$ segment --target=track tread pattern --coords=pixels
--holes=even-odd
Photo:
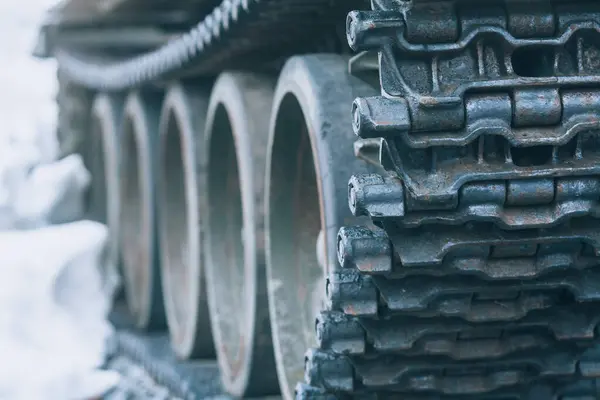
[[[347,18],[348,43],[357,51],[379,51],[381,96],[356,99],[353,106],[354,132],[362,139],[382,138],[380,160],[387,173],[352,176],[348,188],[349,206],[355,216],[369,216],[377,228],[343,227],[338,234],[338,258],[342,269],[330,273],[327,283],[328,308],[317,317],[318,348],[306,353],[306,382],[297,386],[297,399],[395,398],[420,399],[600,399],[595,378],[600,374],[597,307],[600,294],[598,218],[599,184],[596,102],[600,100],[598,69],[591,65],[600,58],[600,50],[592,43],[600,25],[600,9],[595,2],[544,2],[466,5],[458,1],[404,1],[372,0],[373,11],[352,11]]]
[[[345,228],[340,231],[338,255],[342,268],[329,276],[327,290],[328,308],[316,321],[319,348],[308,351],[306,359],[306,383],[298,385],[298,399],[392,398],[423,399],[599,399],[596,377],[600,375],[600,350],[597,345],[598,318],[593,311],[600,295],[597,267],[600,248],[597,224],[600,193],[599,82],[600,48],[595,44],[600,27],[600,5],[588,0],[490,3],[434,0],[372,0],[373,11],[350,12],[347,22],[348,42],[354,50],[379,51],[381,96],[356,99],[353,105],[354,132],[363,139],[382,138],[381,163],[388,174],[355,176],[349,183],[349,206],[356,216],[369,216],[381,230]],[[293,26],[288,39],[306,31],[301,15],[311,24],[332,19],[336,12],[321,14],[323,1],[295,0],[283,11],[274,0],[226,0],[190,32],[154,52],[123,61],[101,63],[85,61],[63,48],[56,53],[63,71],[77,84],[104,91],[128,89],[191,72],[208,73],[234,59],[270,49],[271,42],[256,47],[259,38],[273,37],[274,23]],[[141,350],[123,343],[123,351],[140,355]],[[171,375],[155,371],[167,383]]]
[[[184,362],[176,358],[170,346],[168,333],[147,333],[136,331],[133,327],[131,319],[124,309],[124,305],[118,304],[115,311],[111,317],[111,321],[119,330],[113,337],[110,343],[111,347],[106,368],[114,369],[126,375],[136,375],[135,368],[127,368],[133,366],[144,369],[146,380],[151,379],[153,383],[146,388],[141,387],[135,391],[146,390],[145,396],[151,392],[158,396],[168,394],[168,398],[189,399],[211,398],[223,395],[220,383],[218,366],[214,360],[201,360]],[[137,398],[152,398],[142,396]]]
[[[199,75],[212,76],[227,68],[237,68],[259,64],[265,64],[265,60],[276,62],[281,58],[318,47],[330,50],[339,46],[336,40],[330,40],[333,35],[325,35],[332,31],[348,9],[364,4],[365,0],[288,0],[283,7],[280,0],[223,0],[214,10],[188,32],[153,51],[124,59],[112,59],[71,49],[56,43],[54,55],[65,72],[72,80],[85,87],[105,91],[121,91],[162,81]]]

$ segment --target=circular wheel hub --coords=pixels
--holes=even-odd
[[[263,210],[265,157],[264,152],[267,140],[269,115],[271,108],[273,82],[267,77],[249,74],[225,73],[218,79],[212,94],[207,125],[208,177],[206,214],[208,222],[206,247],[207,257],[207,280],[212,325],[224,388],[235,396],[264,396],[278,393],[268,311],[264,254]]]
[[[122,167],[120,193],[122,233],[121,238],[126,297],[136,325],[140,328],[162,328],[164,324],[164,311],[163,306],[155,228],[154,179],[153,162],[156,148],[159,105],[155,98],[146,100],[135,92],[129,96],[125,106],[120,158]]]
[[[201,248],[203,220],[199,217],[200,191],[205,184],[204,172],[197,166],[202,164],[202,153],[198,152],[198,142],[202,136],[208,104],[208,90],[200,87],[184,87],[176,85],[170,89],[164,102],[160,128],[160,153],[157,196],[159,209],[159,234],[161,249],[161,273],[167,320],[173,349],[179,358],[214,357],[214,347],[210,327],[203,269],[204,259]]]

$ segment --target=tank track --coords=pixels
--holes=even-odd
[[[382,96],[356,99],[353,108],[355,132],[362,139],[382,139],[381,162],[388,174],[355,176],[349,184],[349,204],[355,216],[369,216],[380,229],[345,227],[339,233],[339,258],[342,268],[328,276],[328,309],[319,316],[316,326],[319,348],[307,352],[306,383],[298,385],[298,399],[394,398],[419,399],[600,399],[600,352],[596,345],[600,273],[595,269],[600,251],[597,223],[600,192],[598,129],[600,48],[594,42],[600,30],[600,5],[590,1],[481,2],[430,0],[371,0],[372,10],[351,12],[347,21],[347,40],[355,51],[378,51]],[[269,52],[284,57],[303,48],[297,40],[319,17],[332,22],[348,2],[289,0],[285,9],[275,0],[226,0],[190,32],[151,53],[124,60],[105,60],[59,48],[54,52],[62,69],[74,82],[95,90],[118,91],[189,75],[211,75],[230,65],[253,65]],[[271,35],[276,28],[287,34]]]
[[[265,64],[265,60],[277,63],[294,54],[309,50],[334,51],[340,47],[335,35],[326,34],[344,18],[345,11],[354,5],[364,4],[366,0],[286,0],[284,7],[280,0],[224,0],[213,11],[188,32],[153,51],[125,59],[114,59],[61,47],[56,44],[49,45],[60,66],[73,81],[85,87],[103,91],[121,91],[164,80],[202,75],[214,75],[229,67],[240,68]],[[273,32],[281,33],[273,36]]]
[[[111,317],[111,321],[118,330],[111,341],[111,350],[104,368],[119,372],[122,376],[122,381],[117,388],[107,395],[106,399],[170,399],[177,400],[218,398],[225,399],[219,381],[219,370],[215,362],[206,360],[183,362],[176,359],[171,350],[168,333],[144,333],[136,331],[124,305],[117,305]]]
[[[600,293],[598,217],[599,179],[598,114],[600,49],[594,41],[600,30],[600,6],[592,2],[471,3],[456,1],[403,1],[372,0],[372,11],[352,11],[347,20],[348,42],[355,51],[379,51],[381,96],[357,99],[353,106],[354,129],[359,138],[382,138],[381,162],[389,174],[354,176],[349,183],[349,205],[355,216],[369,216],[381,231],[351,226],[340,229],[338,255],[342,268],[328,276],[329,309],[321,314],[316,325],[319,348],[306,353],[306,385],[298,386],[298,399],[381,398],[572,399],[599,398],[596,379],[600,372],[597,344]]]

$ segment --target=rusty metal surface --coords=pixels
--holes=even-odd
[[[598,216],[599,185],[598,120],[600,52],[595,40],[600,26],[600,6],[593,2],[508,2],[499,4],[440,1],[402,1],[372,0],[373,10],[350,12],[347,22],[348,43],[357,51],[378,51],[382,95],[354,100],[353,111],[354,132],[363,139],[382,139],[380,159],[388,174],[353,175],[348,186],[349,209],[357,216],[369,216],[381,230],[345,226],[338,234],[338,256],[343,269],[328,276],[329,309],[317,321],[318,348],[307,353],[306,384],[298,386],[298,399],[360,396],[416,398],[539,399],[598,398],[594,380],[598,373],[598,303],[600,296]]]
[[[156,228],[157,224],[157,208],[154,194],[158,167],[154,161],[158,156],[157,146],[158,138],[158,126],[162,97],[160,93],[141,91],[128,94],[124,107],[122,131],[119,146],[119,159],[120,173],[119,198],[121,227],[120,244],[122,259],[125,292],[129,309],[138,328],[152,330],[165,329],[165,316],[162,291],[158,241]]]
[[[296,382],[303,377],[303,357],[307,347],[315,344],[314,331],[315,317],[322,308],[326,272],[339,268],[336,255],[336,240],[339,227],[350,222],[358,223],[359,219],[353,218],[346,205],[346,184],[353,171],[373,172],[377,169],[355,158],[352,151],[354,138],[350,122],[347,118],[350,103],[355,96],[375,94],[374,88],[347,73],[348,58],[328,53],[294,57],[288,61],[280,76],[275,96],[268,147],[266,217],[265,221],[267,278],[271,324],[280,386],[284,400],[293,399]]]
[[[264,237],[264,211],[266,153],[271,109],[275,82],[271,76],[253,73],[223,73],[215,83],[208,108],[204,138],[200,143],[206,158],[207,183],[202,189],[204,193],[203,214],[206,236],[205,243],[206,271],[211,321],[223,386],[227,392],[236,397],[249,397],[279,394],[269,319]]]
[[[593,40],[600,26],[600,6],[587,2],[583,15],[574,4],[559,4],[552,8],[544,3],[528,7],[485,7],[481,10],[468,10],[464,7],[457,13],[451,3],[437,3],[430,14],[416,7],[405,22],[397,17],[398,11],[384,10],[350,13],[348,23],[350,43],[357,51],[381,46],[382,90],[386,97],[356,99],[354,106],[355,131],[363,137],[386,136],[386,163],[401,176],[417,203],[424,197],[439,197],[438,202],[456,202],[458,188],[469,181],[597,174],[598,150],[592,131],[600,127],[597,110],[599,77],[595,72],[600,56]],[[411,17],[424,26],[439,18],[445,21],[438,31],[427,31],[436,38],[421,38],[417,25],[411,28]],[[532,35],[524,15],[547,23]]]
[[[205,180],[201,166],[206,163],[197,135],[204,127],[211,85],[186,85],[174,84],[168,89],[162,106],[158,136],[158,148],[156,186],[155,196],[158,210],[157,232],[160,248],[160,265],[166,316],[173,350],[179,358],[214,357],[215,352],[211,332],[204,275],[203,232],[204,220],[200,215],[199,205]]]
[[[600,100],[600,53],[596,38],[600,29],[600,6],[594,1],[525,1],[489,2],[425,0],[371,0],[373,11],[351,12],[348,18],[348,42],[356,51],[379,52],[380,96],[358,97],[352,107],[354,131],[364,141],[355,146],[356,155],[372,162],[375,151],[388,173],[353,176],[348,187],[348,202],[355,216],[369,217],[380,229],[346,227],[339,232],[337,246],[340,268],[331,270],[327,282],[328,309],[317,318],[317,347],[306,354],[306,384],[298,385],[298,399],[390,398],[427,399],[599,399],[596,378],[600,374],[597,303],[600,298],[598,215],[600,156],[597,137]],[[64,71],[78,84],[106,91],[129,89],[188,74],[212,74],[227,66],[293,53],[309,28],[319,22],[313,33],[333,28],[336,15],[350,3],[323,2],[302,0],[286,3],[263,0],[250,3],[225,1],[187,34],[155,51],[120,62],[75,57],[64,48],[55,53]],[[349,69],[372,82],[374,54],[364,53],[352,61]],[[337,163],[328,172],[338,175],[347,164]],[[325,131],[340,124],[326,120]],[[318,11],[323,18],[310,18]]]

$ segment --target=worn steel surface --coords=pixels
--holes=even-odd
[[[323,305],[326,273],[339,268],[336,255],[336,238],[339,227],[358,220],[353,218],[346,205],[346,186],[351,173],[356,171],[373,172],[377,169],[354,157],[351,121],[347,119],[349,104],[355,96],[373,94],[375,89],[347,73],[347,58],[336,55],[312,55],[295,57],[289,60],[280,76],[275,96],[275,105],[270,126],[270,139],[268,148],[266,242],[270,312],[280,386],[285,399],[293,398],[294,385],[303,375],[303,357],[307,347],[314,344],[314,320]]]
[[[598,374],[597,329],[600,317],[597,310],[600,297],[598,209],[600,194],[597,132],[600,126],[597,114],[600,52],[595,41],[600,25],[600,7],[593,2],[468,3],[439,1],[413,2],[372,1],[373,11],[350,12],[347,22],[348,43],[356,50],[378,50],[382,95],[356,99],[353,106],[354,131],[361,139],[382,138],[381,162],[388,174],[355,175],[348,184],[349,204],[353,214],[369,216],[383,231],[348,227],[339,230],[338,256],[344,268],[328,277],[329,309],[317,321],[318,349],[307,353],[306,386],[299,386],[299,398],[357,395],[435,396],[439,398],[568,398],[577,385],[591,385],[589,395],[596,396],[594,379]]]
[[[90,171],[92,179],[88,194],[88,218],[106,224],[109,230],[109,240],[106,251],[106,260],[107,276],[109,281],[116,282],[121,274],[121,256],[119,235],[121,231],[119,209],[119,164],[118,145],[120,138],[120,129],[124,100],[122,96],[116,95],[100,95],[95,98],[91,108],[90,130],[86,136],[86,166]]]
[[[235,396],[265,396],[279,393],[269,320],[265,262],[264,195],[268,127],[275,82],[271,76],[253,73],[225,72],[216,81],[210,102],[203,143],[206,159],[207,183],[204,187],[205,201],[201,208],[207,222],[205,247],[206,259],[206,272],[212,329],[216,344],[222,383],[227,392]]]
[[[156,199],[158,211],[157,232],[159,238],[161,278],[166,315],[172,346],[177,356],[183,359],[214,356],[215,352],[211,334],[204,274],[205,258],[203,246],[205,218],[200,216],[200,205],[206,183],[204,167],[205,160],[201,135],[205,124],[211,85],[207,84],[185,85],[173,84],[167,92],[161,111],[159,130],[156,187]]]
[[[135,322],[122,303],[117,303],[110,317],[111,321],[118,330],[111,339],[109,353],[103,369],[117,371],[122,377],[117,387],[105,396],[104,400],[120,400],[124,399],[137,400],[189,400],[212,399],[229,400],[231,397],[225,396],[219,381],[219,371],[214,359],[203,359],[192,361],[180,361],[172,351],[168,334],[160,332],[141,332],[134,329]]]
[[[119,148],[120,179],[119,194],[121,229],[120,241],[123,263],[124,287],[129,307],[138,328],[147,329],[164,329],[165,320],[159,263],[159,248],[156,228],[157,220],[157,208],[154,193],[158,168],[157,163],[158,124],[162,99],[159,93],[141,91],[131,93],[126,100],[124,108],[122,133]]]
[[[304,279],[293,267],[317,266],[312,255],[320,227],[330,230],[349,222],[327,221],[340,215],[340,185],[331,185],[333,203],[313,225],[315,197],[314,180],[289,179],[288,169],[302,179],[311,160],[306,142],[296,141],[303,126],[300,112],[287,114],[293,123],[283,144],[272,154],[283,159],[276,184],[292,193],[283,203],[296,218],[266,219],[278,249],[274,264],[292,267],[269,280],[274,293],[270,302],[280,380],[288,398],[306,344],[313,342],[317,348],[306,353],[305,384],[298,385],[298,399],[390,398],[429,399],[599,399],[596,377],[600,375],[597,341],[597,302],[600,298],[598,204],[600,193],[598,139],[600,6],[594,1],[513,1],[371,0],[372,10],[349,13],[346,38],[354,50],[365,51],[350,62],[349,69],[371,83],[377,54],[381,95],[369,94],[344,104],[341,96],[318,104],[313,112],[323,136],[312,143],[319,161],[328,165],[327,180],[347,171],[343,147],[330,134],[346,122],[362,140],[353,147],[358,157],[373,163],[376,152],[387,172],[369,173],[355,169],[347,188],[348,204],[355,217],[369,217],[377,227],[346,227],[325,239],[328,268],[326,291],[327,309],[317,317],[317,342],[305,329],[313,323]],[[226,67],[246,68],[302,51],[304,44],[333,29],[337,17],[349,2],[307,0],[235,2],[225,1],[188,33],[153,52],[115,61],[54,46],[62,71],[79,84],[101,91],[127,90],[185,76],[216,74]],[[343,91],[348,87],[340,71],[321,87],[301,74],[287,80],[301,82],[315,93]],[[314,75],[322,78],[336,69],[325,65]],[[269,223],[296,225],[299,229],[274,229]],[[306,335],[304,341],[297,340],[296,331]],[[294,158],[303,168],[292,169]],[[301,243],[299,252],[289,243]]]

